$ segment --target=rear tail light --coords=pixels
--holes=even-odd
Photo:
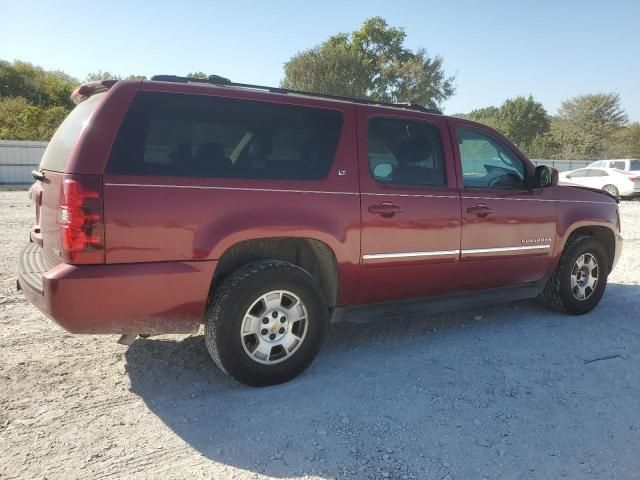
[[[640,180],[640,176],[630,176],[628,177],[632,182],[636,182]]]
[[[102,189],[101,177],[90,175],[64,175],[58,218],[62,239],[62,255],[65,262],[72,264],[87,264],[104,263],[104,235]]]

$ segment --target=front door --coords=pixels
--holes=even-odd
[[[527,188],[527,180],[534,172],[534,167],[517,153],[504,141],[489,130],[454,119],[451,124],[457,147],[455,153],[461,169],[458,179],[461,195],[462,232],[461,237],[461,255],[458,273],[459,285],[461,289],[487,288],[533,282],[542,279],[548,270],[554,248],[556,225],[555,207],[551,189]]]
[[[361,191],[361,252],[358,294],[358,303],[380,302],[385,300],[427,296],[452,290],[459,256],[460,234],[460,198],[457,190],[452,147],[446,122],[441,116],[410,112],[379,115],[380,110],[367,107],[358,107],[358,148]]]

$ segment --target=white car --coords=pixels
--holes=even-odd
[[[640,159],[612,159],[610,160],[600,160],[592,163],[587,166],[587,168],[610,168],[622,170],[636,174],[640,175]]]
[[[614,168],[593,168],[589,167],[566,172],[559,173],[559,185],[578,185],[603,190],[616,198],[623,197],[628,197],[640,194],[640,175]]]

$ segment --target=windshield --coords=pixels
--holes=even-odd
[[[91,115],[105,94],[104,92],[93,96],[76,106],[62,123],[52,138],[43,156],[40,166],[41,169],[61,172],[64,171],[67,161],[76,142],[87,123]]]

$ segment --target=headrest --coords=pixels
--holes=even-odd
[[[433,153],[433,148],[432,143],[428,137],[418,137],[416,138],[410,138],[404,141],[398,153],[397,160],[400,166],[419,162],[430,157]]]

